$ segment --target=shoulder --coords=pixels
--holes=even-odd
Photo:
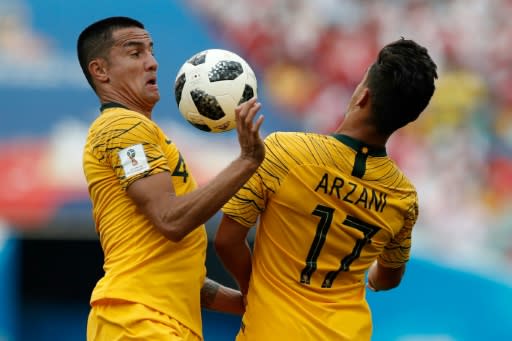
[[[275,163],[278,162],[282,165],[285,164],[290,168],[301,165],[310,164],[318,164],[320,159],[316,156],[326,149],[326,144],[328,144],[329,136],[320,134],[301,132],[275,132],[266,137],[265,141],[266,153],[266,159]]]
[[[122,108],[116,108],[102,112],[92,125],[90,129],[94,131],[98,134],[138,134],[142,133],[153,134],[160,130],[157,124],[145,116],[137,112]]]
[[[156,123],[151,120],[144,115],[134,111],[122,108],[115,108],[115,109],[102,113],[101,118],[102,116],[104,121],[115,126],[125,124],[140,124],[148,126],[156,126]]]
[[[301,144],[306,143],[310,143],[315,140],[326,140],[330,138],[328,135],[324,135],[320,134],[304,132],[289,132],[277,131],[279,132],[274,132],[268,135],[265,139],[266,144],[280,145],[282,146],[288,144],[294,144],[298,143]]]
[[[407,175],[404,170],[399,167],[394,161],[392,161],[397,171],[400,176],[399,188],[402,188],[405,192],[410,193],[411,200],[416,201],[417,201],[417,190],[414,184],[411,180]]]
[[[129,110],[121,108],[114,108],[116,109],[107,110],[102,113],[91,126],[88,136],[88,143],[95,149],[106,151],[112,148],[122,148],[137,144],[161,144],[165,139],[165,135],[157,124],[142,114]]]
[[[417,215],[418,207],[418,193],[416,188],[412,181],[408,178],[404,171],[397,167],[398,171],[400,175],[400,180],[396,188],[401,194],[401,198],[408,210],[408,214],[412,214]]]

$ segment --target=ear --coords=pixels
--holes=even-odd
[[[101,58],[96,58],[91,61],[88,66],[89,73],[90,73],[92,78],[100,83],[104,83],[108,81],[109,79],[107,69],[107,64],[105,60]]]
[[[370,99],[370,93],[368,88],[366,86],[361,92],[357,98],[355,104],[360,107],[364,107],[369,103]]]

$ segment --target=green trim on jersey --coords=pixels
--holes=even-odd
[[[333,134],[332,136],[341,142],[355,150],[357,152],[356,154],[354,163],[351,175],[359,178],[363,177],[366,171],[366,162],[369,155],[379,157],[383,157],[387,155],[385,148],[377,147],[366,144],[363,142],[346,135],[340,134]]]
[[[118,108],[129,109],[125,107],[125,106],[115,102],[106,102],[108,103],[103,103],[100,108],[100,111],[103,111],[110,108]]]
[[[357,151],[355,158],[354,164],[351,175],[356,177],[361,178],[363,177],[366,171],[366,163],[368,156],[368,154],[360,151]]]
[[[382,147],[378,147],[370,145],[346,135],[340,134],[333,134],[332,136],[344,144],[348,146],[357,151],[360,151],[370,156],[383,157],[387,156],[386,149]]]

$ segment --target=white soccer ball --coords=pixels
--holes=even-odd
[[[233,52],[221,49],[210,49],[197,53],[184,63],[177,74],[174,87],[175,97],[179,110],[185,119],[195,127],[204,131],[216,133],[231,130],[236,127],[235,108],[240,104],[252,98],[257,96],[257,79],[249,64],[242,58]]]

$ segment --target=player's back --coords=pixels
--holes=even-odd
[[[365,298],[365,273],[371,264],[389,245],[407,223],[408,212],[416,210],[416,193],[414,188],[392,160],[386,156],[385,150],[365,145],[347,136],[330,136],[301,133],[276,133],[266,139],[267,159],[258,172],[268,193],[265,210],[261,214],[257,231],[247,311],[243,322],[250,340],[369,340],[371,332],[371,317]],[[408,249],[386,250],[386,262],[392,266],[394,261],[401,263],[408,254]]]

